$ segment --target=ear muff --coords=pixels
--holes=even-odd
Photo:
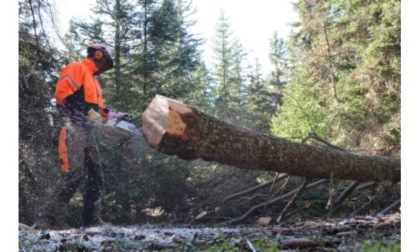
[[[102,51],[98,50],[96,50],[93,55],[93,59],[96,61],[97,61],[101,60],[104,56],[104,53]]]

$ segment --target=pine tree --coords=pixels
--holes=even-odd
[[[289,69],[287,54],[287,47],[285,41],[281,38],[279,38],[278,33],[274,31],[273,36],[270,40],[270,61],[274,68],[270,73],[269,79],[270,87],[273,91],[269,93],[272,100],[272,103],[278,105],[282,105],[283,101],[283,96],[282,92],[287,83],[287,76]],[[275,112],[270,112],[271,116]]]
[[[134,22],[133,17],[136,10],[134,1],[128,0],[116,0],[112,1],[98,0],[92,10],[91,19],[85,22],[79,21],[72,21],[70,25],[70,32],[66,36],[68,42],[66,48],[74,48],[74,54],[79,56],[72,60],[78,60],[84,57],[86,52],[86,46],[95,43],[101,43],[106,45],[111,49],[114,60],[114,67],[105,75],[101,77],[101,83],[105,86],[104,91],[104,97],[108,97],[106,101],[109,106],[118,110],[130,110],[130,104],[132,81],[127,71],[127,67],[130,63],[130,54],[135,45],[135,41],[132,32],[134,28]]]
[[[244,113],[242,106],[244,103],[244,86],[246,82],[246,76],[243,71],[244,67],[244,58],[246,55],[238,40],[234,37],[233,32],[230,27],[230,23],[223,10],[220,13],[216,26],[216,32],[213,41],[214,58],[215,62],[214,71],[214,78],[216,82],[216,97],[215,99],[216,115],[228,122],[239,121],[240,116]]]
[[[400,2],[392,0],[379,2],[371,1],[338,1],[299,1],[296,6],[301,18],[298,31],[294,33],[291,42],[291,53],[293,67],[288,85],[284,92],[285,97],[284,104],[273,123],[273,132],[282,136],[302,138],[314,134],[344,147],[373,154],[399,153],[400,85]]]

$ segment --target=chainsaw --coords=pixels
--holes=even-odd
[[[136,127],[132,122],[133,122],[135,118],[133,115],[129,115],[128,113],[118,112],[112,118],[108,118],[105,124],[106,125],[111,127],[115,127],[131,133],[137,134],[141,134],[141,129],[137,128]]]

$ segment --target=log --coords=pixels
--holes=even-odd
[[[321,146],[314,146],[295,142],[271,135],[262,134],[234,125],[225,122],[204,113],[193,107],[163,96],[156,95],[142,115],[142,121],[143,133],[151,147],[169,155],[176,155],[185,160],[192,160],[200,158],[206,161],[212,161],[245,169],[272,171],[310,178],[322,178],[329,179],[332,170],[336,179],[353,180],[362,182],[369,181],[382,181],[389,180],[395,182],[400,181],[400,159],[382,156],[365,156]]]

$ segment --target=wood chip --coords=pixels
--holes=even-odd
[[[256,225],[263,226],[269,225],[271,223],[272,219],[271,217],[261,217],[256,221]]]

